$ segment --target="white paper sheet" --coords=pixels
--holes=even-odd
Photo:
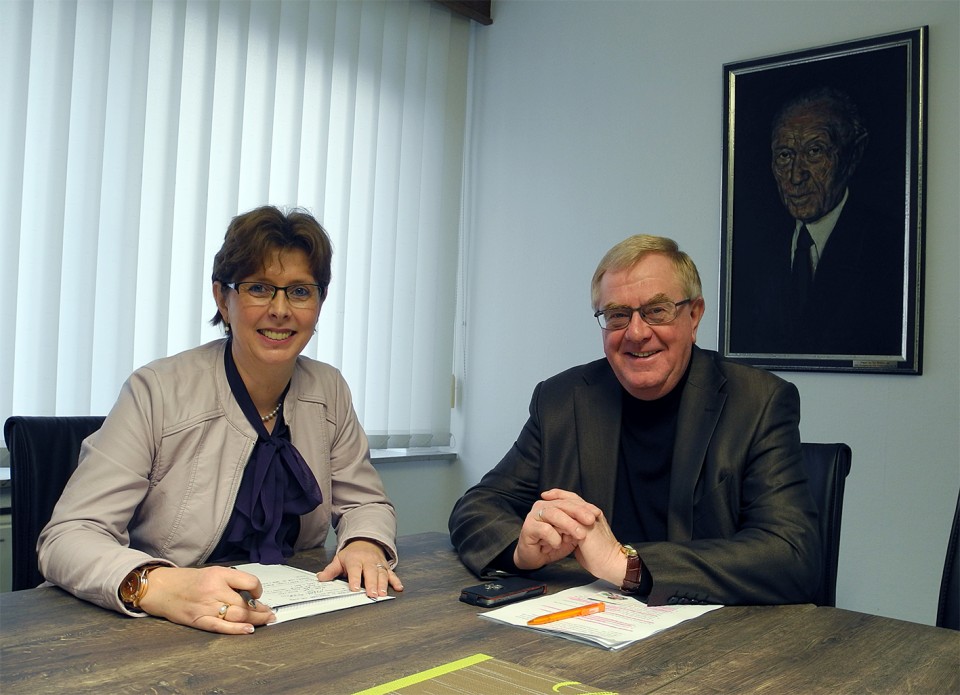
[[[512,625],[554,634],[569,639],[599,646],[612,650],[620,649],[663,630],[722,607],[718,605],[683,605],[650,607],[633,597],[621,593],[606,582],[598,581],[591,584],[537,597],[482,613],[480,617]],[[528,626],[527,621],[535,617],[595,602],[604,602],[605,611],[587,616],[570,618],[536,626]]]

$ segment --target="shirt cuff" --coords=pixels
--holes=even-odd
[[[518,541],[514,541],[492,560],[483,570],[482,576],[489,576],[511,574],[521,574],[525,571],[519,569],[514,563],[513,558]]]

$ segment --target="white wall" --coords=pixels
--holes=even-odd
[[[538,381],[569,366],[602,356],[599,330],[590,314],[589,277],[605,250],[629,234],[645,232],[675,237],[699,264],[709,310],[698,339],[702,347],[717,348],[722,98],[722,64],[930,25],[927,209],[926,315],[923,376],[780,373],[799,387],[803,404],[803,441],[846,441],[853,449],[853,468],[847,484],[838,586],[839,607],[933,624],[948,529],[960,483],[960,379],[958,196],[958,42],[958,2],[754,2],[737,0],[705,2],[495,0],[493,26],[477,27],[465,249],[467,270],[465,376],[457,415],[464,484],[472,484],[507,451],[523,424],[531,391]]]

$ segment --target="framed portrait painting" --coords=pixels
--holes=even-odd
[[[773,370],[788,370],[920,374],[922,369],[922,320],[924,241],[925,116],[928,27],[724,65],[724,92],[720,348],[725,357]]]

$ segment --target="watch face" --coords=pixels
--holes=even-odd
[[[125,579],[122,585],[121,584],[120,595],[122,600],[129,603],[136,597],[140,587],[141,582],[140,573],[134,569]]]

